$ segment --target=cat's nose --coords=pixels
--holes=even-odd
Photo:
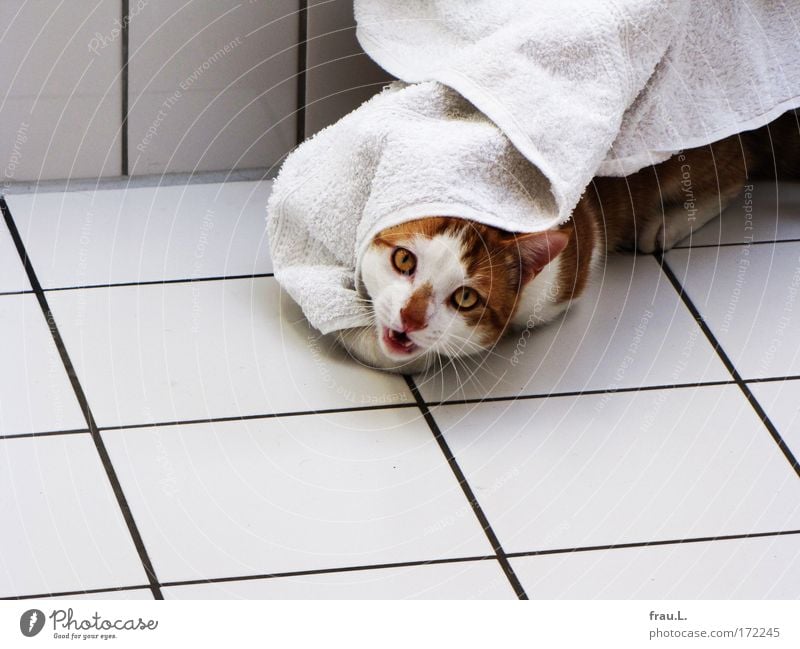
[[[427,328],[427,322],[416,319],[412,317],[407,317],[401,310],[401,320],[403,328],[403,333],[409,333]]]
[[[432,289],[430,284],[427,283],[416,289],[400,312],[400,318],[404,328],[405,332],[419,331],[427,327],[427,315],[428,305]]]

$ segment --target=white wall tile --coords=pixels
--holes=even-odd
[[[121,169],[121,42],[119,24],[122,3],[118,0],[80,0],[57,3],[45,0],[4,0],[0,5],[0,57],[0,168],[3,182],[72,177],[76,178],[120,175]]]
[[[306,81],[306,137],[311,135],[351,111],[382,88],[392,77],[376,65],[362,50],[356,39],[352,0],[318,0],[309,3],[308,14],[307,70]]]
[[[258,0],[251,2],[161,0],[147,4],[134,14],[135,1],[131,3],[130,60],[129,171],[133,174],[268,167],[283,157],[295,144],[296,131],[298,8],[297,0]]]

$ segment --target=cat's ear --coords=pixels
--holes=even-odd
[[[520,257],[522,273],[521,282],[524,285],[536,276],[543,268],[560,254],[566,246],[570,237],[569,232],[564,230],[549,230],[544,232],[537,233],[517,234],[509,239],[507,245],[514,247]]]

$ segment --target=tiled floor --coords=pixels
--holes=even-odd
[[[526,338],[510,337],[486,359],[430,376],[400,377],[364,370],[311,331],[272,277],[263,220],[269,182],[9,195],[0,240],[0,597],[193,598],[798,598],[800,590],[800,313],[800,185],[758,185],[717,220],[665,256],[621,256],[610,259],[591,289],[563,319]]]

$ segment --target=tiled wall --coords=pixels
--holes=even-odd
[[[3,184],[22,181],[258,168],[274,173],[276,164],[302,139],[342,116],[378,90],[389,78],[362,53],[355,39],[351,0],[125,0],[1,0],[0,13],[0,164]]]

